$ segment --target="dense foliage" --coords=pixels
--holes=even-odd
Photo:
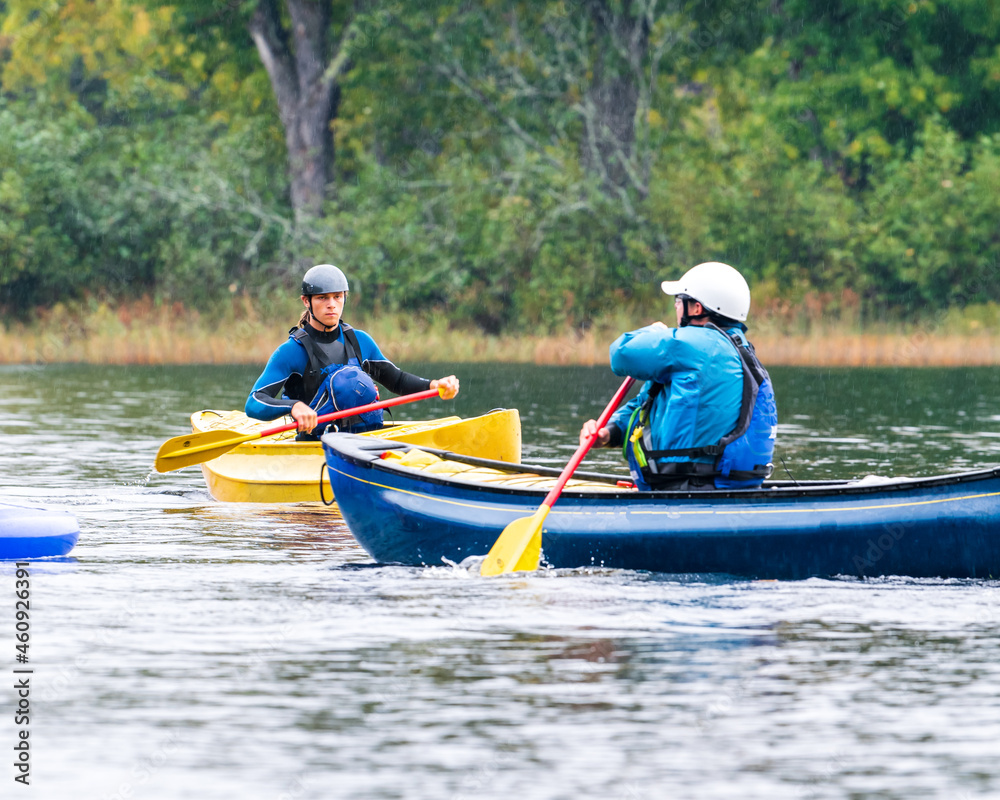
[[[272,82],[249,32],[266,4],[280,45],[300,0],[234,2],[111,0],[71,3],[6,0],[0,3],[0,303],[8,315],[30,315],[34,307],[89,296],[115,301],[143,296],[205,309],[240,291],[262,304],[293,292],[303,266],[325,260],[345,267],[353,283],[353,302],[372,310],[439,315],[490,331],[584,326],[613,307],[662,308],[657,280],[703,260],[728,260],[750,278],[758,307],[802,307],[873,317],[1000,301],[1000,8],[990,0],[831,0],[739,0],[438,3],[330,3],[329,58],[336,62],[327,199],[320,215],[293,208],[294,164]]]

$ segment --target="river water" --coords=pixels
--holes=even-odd
[[[31,564],[31,788],[14,784],[14,567],[0,564],[0,684],[0,747],[10,760],[0,771],[0,796],[46,798],[590,798],[637,800],[669,798],[1000,798],[1000,583],[989,581],[884,579],[765,582],[604,570],[563,571],[487,580],[458,567],[407,568],[373,565],[335,514],[313,506],[224,505],[210,499],[197,466],[161,476],[150,472],[159,443],[184,431],[194,409],[239,407],[257,371],[247,368],[122,368],[49,366],[0,368],[0,497],[67,508],[78,517],[83,532],[71,558]],[[1000,374],[990,370],[774,370],[780,416],[778,477],[810,478],[934,474],[1000,462]],[[620,381],[604,369],[480,365],[457,368],[464,387],[458,400],[399,407],[396,419],[479,413],[501,405],[521,409],[526,461],[563,465],[575,448],[580,420],[597,415]],[[604,471],[621,468],[617,454],[600,450],[584,466]],[[434,377],[441,367],[406,365]]]

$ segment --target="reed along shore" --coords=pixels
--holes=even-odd
[[[31,324],[10,324],[0,329],[0,364],[81,363],[127,365],[197,364],[262,364],[283,340],[295,319],[264,320],[251,316],[207,315],[176,308],[143,309],[141,315],[126,307],[116,310],[103,306],[85,316],[61,319],[57,316]],[[778,321],[765,319],[750,327],[750,337],[767,366],[861,367],[866,366],[990,366],[1000,364],[1000,332],[981,326],[960,325],[946,319],[895,327],[884,325],[874,330],[858,330],[819,320],[806,331],[785,329]],[[347,320],[371,333],[387,356],[399,364],[415,362],[507,362],[549,365],[599,365],[608,363],[608,345],[621,331],[646,325],[653,320],[619,318],[603,321],[584,331],[577,329],[551,335],[489,335],[473,330],[452,329],[445,323],[416,321],[398,314]]]

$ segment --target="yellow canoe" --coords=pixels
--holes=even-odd
[[[292,503],[320,501],[320,471],[325,462],[322,446],[319,442],[295,442],[293,430],[240,445],[222,456],[201,465],[210,494],[217,500],[228,502]],[[457,453],[519,464],[521,456],[521,431],[518,410],[498,409],[481,416],[465,419],[455,416],[426,421],[391,424],[370,434],[378,437]],[[239,411],[202,410],[191,415],[192,432],[222,429],[243,433],[252,433],[282,424],[279,420],[264,422],[251,419]],[[329,501],[333,494],[328,480],[324,474],[323,496]]]

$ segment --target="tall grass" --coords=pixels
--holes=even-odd
[[[176,304],[159,306],[148,299],[112,306],[100,303],[80,309],[57,305],[40,312],[32,324],[9,323],[0,328],[0,363],[186,364],[263,364],[298,319],[300,306],[290,300],[287,308],[263,318],[249,299],[240,297],[208,316]],[[779,305],[759,310],[749,333],[765,365],[859,366],[1000,365],[1000,308],[994,304],[944,312],[937,316],[912,320],[869,320],[863,325],[856,315],[827,313],[815,305],[803,304],[792,307]],[[399,314],[368,319],[351,315],[349,308],[345,319],[370,333],[390,359],[402,365],[414,361],[459,362],[499,362],[596,365],[608,363],[608,345],[623,331],[649,324],[653,318],[635,319],[623,312],[613,312],[591,325],[548,336],[524,334],[490,336],[475,330],[454,329],[438,314],[421,319]]]

